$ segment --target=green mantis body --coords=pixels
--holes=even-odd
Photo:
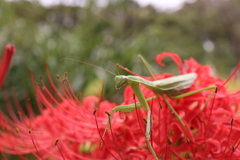
[[[152,81],[147,80],[138,76],[134,76],[128,75],[129,76],[121,75],[115,77],[116,86],[115,84],[116,89],[120,89],[121,87],[127,83],[130,85],[134,93],[137,97],[139,101],[139,102],[135,104],[125,105],[116,106],[116,107],[112,109],[112,111],[110,115],[110,119],[109,123],[110,123],[114,113],[117,112],[122,112],[127,113],[131,112],[137,108],[138,109],[142,107],[142,106],[146,109],[147,113],[146,132],[145,134],[148,147],[155,159],[159,159],[158,158],[150,142],[151,118],[151,111],[149,106],[147,102],[158,96],[161,96],[167,105],[168,106],[184,128],[186,131],[186,127],[185,124],[171,105],[166,98],[165,93],[169,98],[176,99],[188,96],[206,90],[212,89],[216,90],[216,86],[212,86],[191,92],[190,92],[183,94],[182,93],[191,87],[197,77],[197,73],[189,73],[187,74],[181,75],[173,77],[160,80]],[[139,86],[139,84],[141,84],[145,86],[155,93],[156,95],[157,96],[153,97],[146,99],[143,94]],[[146,61],[141,59],[143,57],[139,56],[143,63],[146,63]],[[145,66],[149,66],[149,64],[145,64]],[[107,128],[110,127],[108,123]],[[103,136],[106,133],[104,132]]]
[[[190,87],[193,83],[197,76],[197,74],[195,73],[188,73],[190,74],[181,75],[164,79],[163,80],[149,81],[140,77],[136,76],[128,76],[120,75],[115,77],[116,86],[115,84],[116,89],[120,89],[124,84],[128,83],[130,84],[139,83],[145,86],[151,90],[156,94],[163,95],[164,93],[170,96],[173,95],[178,95],[178,94],[183,92]]]
[[[129,75],[128,76],[122,75],[116,76],[115,79],[116,84],[115,87],[116,89],[120,89],[124,84],[128,83],[131,87],[138,98],[141,104],[145,107],[146,111],[150,110],[146,100],[141,91],[139,87],[139,83],[145,86],[151,90],[157,95],[164,96],[164,94],[168,95],[170,97],[175,98],[172,96],[176,96],[183,92],[190,87],[193,83],[197,76],[195,73],[190,73],[188,74],[182,75],[164,79],[162,80],[150,81],[137,76],[133,76]],[[139,107],[139,103],[137,107],[138,109]],[[123,107],[122,107],[122,109],[127,109]]]

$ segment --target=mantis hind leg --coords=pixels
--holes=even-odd
[[[170,95],[167,96],[172,99],[177,99],[186,97],[206,90],[213,90],[212,92],[208,97],[208,98],[203,107],[201,110],[201,111],[204,110],[204,109],[209,101],[215,92],[216,94],[218,89],[217,86],[210,86],[205,88],[204,88],[190,92],[183,94],[173,97]]]
[[[215,92],[216,94],[218,89],[217,86],[211,86],[204,88],[190,92],[186,93],[173,97],[170,95],[167,96],[172,99],[177,99],[186,97],[206,90],[213,90],[210,95],[209,95],[207,100],[204,104],[203,107],[202,107],[200,112],[202,112],[206,106],[208,102],[209,102],[211,98],[214,94]],[[163,95],[163,97],[165,102],[170,104],[168,104],[168,105],[172,111],[178,119],[179,120],[181,124],[184,128],[186,131],[186,126],[184,122],[182,120],[178,115],[174,109],[171,105],[166,99]],[[207,127],[210,120],[211,114],[213,112],[210,112],[210,114],[208,118],[207,125]],[[212,106],[213,106],[214,101],[213,99]],[[206,138],[206,135],[205,136]]]

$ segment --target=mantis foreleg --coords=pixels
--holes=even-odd
[[[109,123],[111,123],[113,117],[115,112],[118,112],[129,113],[135,110],[135,109],[139,109],[143,106],[140,100],[138,100],[140,101],[134,104],[124,105],[117,106],[113,108],[110,114],[108,123],[105,129],[103,134],[102,136],[103,140],[106,133],[107,129],[109,129],[110,124]],[[157,98],[157,96],[154,96],[147,99],[145,99],[143,100],[147,103],[145,105],[147,104],[148,106],[147,102]],[[150,132],[149,135],[148,137],[150,137]],[[149,125],[149,129],[150,131],[150,127]],[[136,96],[138,97],[137,93]],[[150,119],[150,118],[151,117],[147,118]],[[140,88],[139,90],[141,91]],[[102,147],[102,144],[101,145]]]

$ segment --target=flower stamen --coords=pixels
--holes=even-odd
[[[59,139],[57,138],[55,142],[56,147],[57,146],[60,153],[63,159],[64,160],[65,160],[65,159],[62,153],[59,145],[58,144]]]
[[[37,153],[42,160],[44,160],[39,153],[38,149],[37,148],[34,140],[32,134],[32,129],[28,129],[30,130],[28,131],[30,136],[35,149]]]
[[[106,148],[111,155],[117,160],[117,158],[115,156],[110,150],[106,144],[100,132],[98,123],[96,115],[97,110],[96,108],[93,112],[94,118],[95,116],[95,121],[99,135],[101,139],[101,145],[103,143]]]
[[[108,121],[110,129],[110,130],[114,144],[116,144],[118,152],[119,155],[122,160],[123,160],[123,158],[120,153],[119,151],[119,149],[120,151],[119,146],[114,137],[114,136],[111,125],[110,119],[110,115],[107,111],[105,112],[108,116]]]

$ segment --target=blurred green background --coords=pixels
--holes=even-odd
[[[105,85],[104,94],[107,99],[119,103],[122,101],[121,91],[116,91],[114,87],[114,76],[99,69],[83,64],[68,60],[60,60],[63,58],[71,58],[93,64],[99,66],[116,73],[112,64],[118,63],[141,75],[148,75],[136,56],[141,53],[147,60],[160,73],[169,72],[175,75],[179,74],[176,66],[170,58],[166,58],[167,67],[160,67],[155,64],[155,56],[159,53],[166,51],[177,53],[184,59],[194,58],[200,63],[204,65],[209,64],[213,67],[215,75],[226,78],[230,75],[240,58],[240,0],[220,0],[216,1],[198,0],[193,3],[186,3],[180,10],[173,12],[164,12],[158,11],[151,6],[141,7],[135,2],[130,0],[119,0],[109,1],[108,5],[104,7],[98,7],[95,0],[89,0],[84,7],[57,5],[59,6],[44,7],[39,5],[38,1],[31,2],[25,1],[10,1],[0,0],[0,47],[2,51],[7,42],[15,44],[17,51],[14,57],[8,74],[5,81],[5,87],[9,90],[16,90],[18,97],[21,101],[25,98],[23,93],[26,89],[32,99],[34,99],[33,87],[30,78],[30,71],[33,69],[36,79],[41,73],[46,81],[45,69],[44,64],[47,63],[50,71],[56,82],[55,74],[63,75],[64,72],[68,72],[70,82],[75,93],[81,92],[85,96],[91,94],[99,94],[101,90],[101,81],[105,80]],[[1,92],[1,104],[4,104],[3,92]],[[128,74],[125,72],[120,70],[120,74]]]

